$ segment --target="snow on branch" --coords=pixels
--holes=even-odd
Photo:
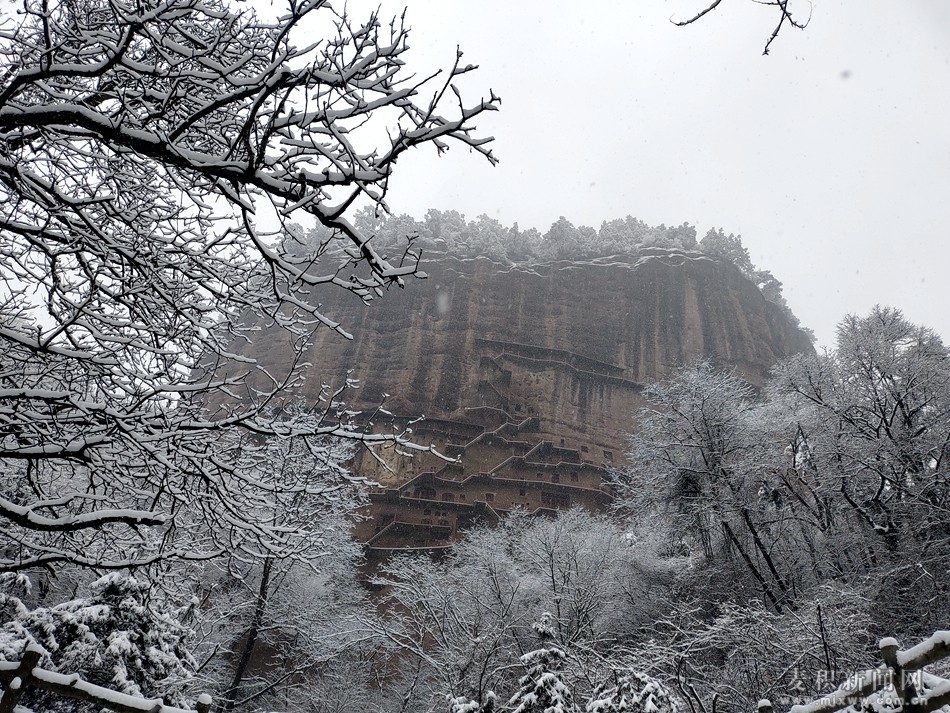
[[[811,17],[811,6],[809,6],[809,14],[806,20],[796,20],[789,8],[790,0],[752,0],[758,4],[775,7],[779,18],[777,23],[766,43],[763,50],[763,55],[768,55],[772,43],[786,24],[797,29],[803,29],[809,24]],[[678,26],[683,26],[693,24],[718,8],[723,0],[713,0],[708,5],[685,20],[676,20],[671,17],[671,22]]]
[[[42,649],[35,645],[28,647],[21,662],[0,662],[0,680],[6,684],[8,691],[25,689],[24,682],[33,687],[64,697],[76,699],[120,713],[209,713],[211,700],[205,693],[199,697],[197,711],[166,705],[160,698],[148,699],[123,693],[87,682],[75,674],[64,674],[37,667]],[[4,695],[0,710],[6,710],[7,695]],[[13,681],[21,681],[14,690]],[[24,669],[29,671],[22,675]]]
[[[421,81],[407,70],[408,30],[402,17],[386,23],[375,13],[358,22],[323,1],[292,3],[272,22],[218,0],[96,0],[23,0],[15,20],[0,26],[0,516],[8,542],[0,570],[66,561],[89,567],[153,562],[162,551],[197,558],[235,549],[270,556],[302,556],[308,537],[291,537],[275,512],[302,512],[292,499],[306,493],[324,502],[352,479],[340,467],[349,443],[414,448],[406,432],[372,433],[352,422],[342,394],[327,394],[315,404],[294,404],[289,395],[305,378],[312,332],[327,328],[349,338],[341,322],[321,310],[323,290],[345,290],[366,303],[418,272],[418,256],[408,250],[394,261],[348,218],[361,201],[384,207],[390,176],[399,156],[429,144],[442,152],[454,143],[496,161],[474,121],[500,104],[497,96],[467,102],[455,87],[474,67],[456,60],[445,72]],[[303,440],[309,457],[321,460],[310,473],[267,470],[261,448]],[[291,219],[306,215],[333,233],[326,243],[304,254],[286,250]],[[247,355],[247,345],[265,338],[277,355],[266,367]],[[255,221],[261,212],[273,212],[280,226],[266,234]]]

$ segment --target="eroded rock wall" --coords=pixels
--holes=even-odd
[[[406,290],[394,289],[368,306],[347,294],[327,293],[323,310],[355,336],[350,342],[325,329],[317,335],[310,354],[311,368],[305,390],[313,398],[323,384],[341,384],[344,378],[358,379],[361,388],[348,392],[349,406],[369,411],[380,405],[400,417],[426,416],[415,428],[416,438],[461,461],[453,467],[432,456],[390,459],[392,472],[381,469],[371,457],[361,457],[355,467],[385,484],[376,498],[386,517],[362,526],[361,536],[383,549],[449,541],[456,527],[474,513],[569,503],[596,506],[603,495],[590,485],[590,472],[602,473],[622,463],[627,434],[634,428],[642,385],[665,378],[674,368],[702,358],[736,370],[752,384],[762,386],[773,363],[789,355],[813,349],[809,339],[736,268],[698,253],[650,248],[637,257],[619,257],[521,267],[500,265],[485,259],[430,258],[425,264],[427,280],[410,280]],[[266,344],[275,362],[280,360],[280,344]],[[402,517],[397,514],[399,501],[407,503]],[[487,490],[486,478],[498,485]]]

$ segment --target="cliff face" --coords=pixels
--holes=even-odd
[[[606,469],[622,462],[627,435],[632,431],[643,385],[666,377],[675,368],[701,358],[738,370],[749,382],[761,386],[775,361],[812,348],[810,341],[733,266],[696,253],[654,248],[636,257],[618,257],[526,267],[504,267],[485,259],[436,258],[425,263],[428,280],[412,280],[406,290],[393,290],[367,307],[348,295],[328,295],[323,309],[355,336],[350,342],[325,329],[318,334],[311,354],[312,370],[306,384],[312,398],[323,383],[340,384],[349,368],[361,387],[347,395],[351,407],[371,410],[379,405],[399,416],[427,418],[415,427],[416,440],[435,443],[445,454],[461,457],[461,465],[449,465],[430,456],[394,460],[389,474],[366,456],[356,466],[389,486],[388,494],[376,496],[375,523],[361,535],[382,548],[443,541],[477,509],[498,511],[521,505],[532,509],[582,503],[596,506],[604,496],[599,481]],[[417,512],[406,510],[411,499]]]

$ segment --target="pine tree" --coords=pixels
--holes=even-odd
[[[519,681],[519,689],[509,700],[508,706],[512,713],[576,713],[577,710],[570,687],[563,680],[562,668],[566,655],[564,651],[556,646],[550,645],[554,638],[554,617],[546,611],[533,626],[541,641],[543,647],[527,653],[521,657],[521,661],[529,671]]]
[[[118,573],[111,573],[92,583],[89,597],[76,599],[51,607],[40,607],[30,610],[14,597],[4,595],[3,602],[11,611],[7,622],[0,629],[0,656],[12,660],[19,659],[25,646],[31,643],[38,644],[46,651],[40,666],[65,673],[77,673],[86,681],[131,695],[162,698],[169,704],[183,705],[182,689],[191,677],[195,664],[184,644],[185,629],[170,616],[156,612],[150,604],[147,585],[134,577]],[[30,705],[36,710],[81,710],[89,705],[57,699],[47,701],[31,700]]]

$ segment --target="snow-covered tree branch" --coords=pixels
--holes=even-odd
[[[799,29],[804,29],[808,24],[811,18],[811,7],[809,3],[808,18],[802,20],[800,14],[793,15],[791,6],[794,3],[789,0],[754,0],[757,4],[774,8],[773,15],[778,17],[777,23],[764,46],[763,55],[768,55],[772,43],[784,27],[789,26]],[[676,26],[683,26],[693,24],[718,8],[723,0],[710,0],[701,10],[681,19],[675,16],[670,19]]]
[[[349,423],[340,392],[290,411],[281,397],[301,380],[309,336],[317,328],[345,329],[319,308],[323,289],[344,289],[366,302],[417,272],[418,256],[404,249],[388,260],[346,216],[362,202],[383,206],[394,163],[407,151],[430,144],[441,153],[454,143],[495,160],[473,122],[501,102],[496,96],[466,104],[454,85],[475,68],[458,58],[444,74],[422,79],[404,72],[408,31],[401,17],[385,24],[375,13],[359,24],[322,1],[291,2],[273,22],[215,0],[27,0],[0,27],[0,207],[0,516],[5,534],[0,569],[11,570],[64,561],[85,565],[125,567],[166,555],[206,558],[231,547],[235,531],[252,537],[269,556],[294,551],[282,530],[254,517],[272,504],[277,484],[254,480],[254,453],[264,439],[302,437],[333,463],[332,442],[342,439],[372,444],[406,440],[399,434],[372,435]],[[303,214],[334,231],[325,243],[302,253],[283,250],[284,222]],[[243,346],[265,332],[281,346],[281,364],[268,370],[242,355]],[[298,482],[280,492],[284,498],[313,494],[313,483]],[[260,229],[262,213],[273,214],[271,232]]]

